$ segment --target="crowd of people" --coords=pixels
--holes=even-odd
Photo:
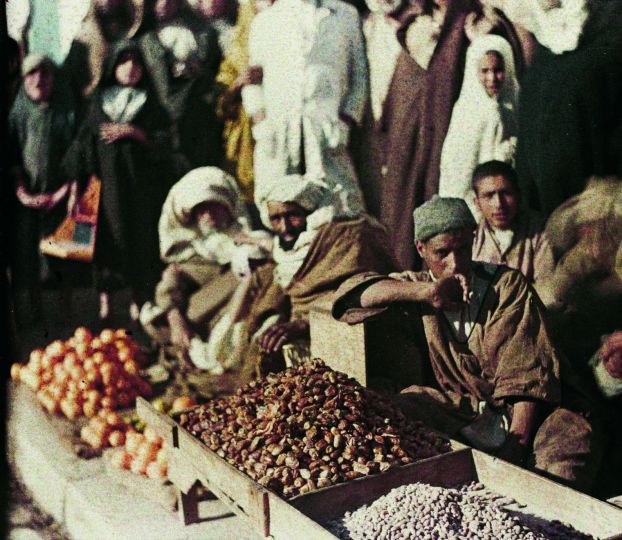
[[[385,352],[386,364],[370,367],[382,387],[395,393],[405,410],[449,434],[586,491],[621,491],[614,474],[602,475],[602,463],[620,472],[622,440],[615,423],[622,385],[622,6],[617,0],[366,0],[366,6],[331,0],[94,0],[61,66],[26,41],[12,45],[11,173],[15,188],[16,238],[11,270],[14,287],[26,286],[36,309],[41,284],[76,273],[76,264],[40,254],[39,242],[79,208],[80,198],[92,176],[101,182],[93,271],[101,325],[111,324],[110,293],[121,286],[132,290],[131,317],[180,365],[175,374],[199,392],[208,378],[224,376],[238,384],[309,357],[311,304],[331,300],[334,318],[353,324],[384,319],[387,332],[375,347]]]

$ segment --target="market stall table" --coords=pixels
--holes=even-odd
[[[110,475],[102,458],[85,460],[78,457],[72,449],[71,436],[77,425],[65,419],[52,417],[42,410],[32,391],[23,385],[11,383],[9,387],[9,400],[7,426],[9,459],[18,476],[24,483],[39,506],[67,529],[74,540],[107,540],[111,538],[122,540],[151,540],[158,538],[177,540],[234,538],[245,540],[257,540],[258,535],[248,528],[243,521],[231,514],[227,507],[217,500],[201,502],[201,515],[208,520],[188,527],[180,524],[176,514],[128,487],[133,475],[127,471],[125,481],[121,482]],[[137,482],[144,479],[136,477]],[[157,489],[157,482],[152,486]]]

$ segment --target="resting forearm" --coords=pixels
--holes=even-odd
[[[539,410],[539,404],[534,401],[521,401],[514,404],[510,432],[517,437],[519,443],[523,446],[527,446],[531,441],[534,434]]]
[[[398,302],[421,302],[428,301],[432,284],[421,282],[404,282],[388,279],[373,284],[362,293],[360,298],[361,306],[365,308],[377,307],[381,307]]]

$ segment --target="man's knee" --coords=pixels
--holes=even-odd
[[[598,419],[562,408],[558,408],[547,417],[538,430],[535,437],[533,447],[533,465],[536,470],[561,482],[583,491],[587,491],[591,488],[599,468],[602,456],[602,434]]]

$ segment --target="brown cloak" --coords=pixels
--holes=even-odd
[[[401,267],[412,268],[415,261],[412,214],[413,210],[438,192],[440,157],[454,104],[458,97],[462,83],[465,54],[470,43],[464,31],[465,19],[470,12],[477,11],[479,3],[472,0],[452,0],[449,5],[438,41],[427,69],[422,68],[408,53],[405,46],[398,59],[384,107],[383,115],[373,128],[372,135],[385,148],[372,158],[382,159],[380,167],[375,168],[381,172],[379,218],[391,233],[395,253]],[[511,41],[518,66],[523,66],[521,46],[513,28],[501,14],[496,32]],[[424,11],[406,17],[398,36],[404,45],[407,27]],[[375,180],[362,180],[363,186]]]
[[[536,469],[581,488],[588,488],[594,479],[601,456],[600,442],[589,414],[589,401],[579,392],[573,392],[569,389],[580,389],[580,383],[552,342],[546,321],[545,310],[537,295],[520,272],[499,266],[474,263],[474,271],[490,280],[474,327],[466,343],[460,342],[453,335],[443,314],[425,304],[396,305],[389,308],[364,309],[360,304],[360,295],[370,285],[387,277],[371,273],[356,276],[344,283],[336,294],[333,310],[334,317],[351,324],[362,322],[387,310],[399,310],[412,321],[412,339],[422,335],[416,328],[422,326],[426,342],[418,342],[419,354],[413,359],[423,363],[420,370],[424,375],[420,381],[405,380],[406,373],[391,373],[392,378],[404,385],[415,383],[403,391],[399,401],[406,412],[453,436],[459,436],[460,429],[473,421],[477,414],[477,404],[482,401],[496,407],[524,400],[536,400],[543,403],[546,414],[535,435],[530,465]],[[427,273],[419,273],[416,280],[425,282],[431,279]],[[564,408],[560,407],[562,396],[562,376],[564,380]]]

